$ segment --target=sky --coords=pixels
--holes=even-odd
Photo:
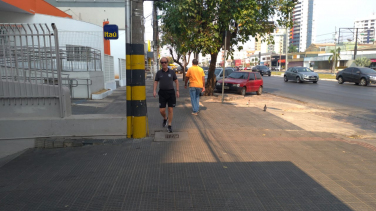
[[[374,13],[376,14],[376,0],[315,0],[316,4],[315,10],[316,12],[316,42],[324,42],[333,38],[333,35],[329,33],[334,33],[337,28],[344,27],[354,27],[354,21],[357,19],[366,18],[370,16]],[[152,40],[152,35],[151,16],[148,18],[146,18],[145,25],[145,40]],[[146,1],[144,3],[144,16],[146,17],[152,13],[152,2]]]

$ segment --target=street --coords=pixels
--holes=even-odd
[[[375,107],[376,101],[376,86],[367,86],[365,87],[354,85],[354,83],[349,83],[339,84],[335,81],[330,81],[320,80],[317,84],[307,83],[298,84],[292,81],[284,82],[282,77],[263,77],[264,81],[264,91],[269,93],[294,99],[310,103],[314,103],[318,105],[333,108],[347,112],[352,112],[356,110],[358,112],[367,113],[368,118],[376,119],[376,111]]]

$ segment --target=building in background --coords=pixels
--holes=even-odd
[[[286,39],[286,29],[284,28],[278,28],[274,31],[276,32],[271,34],[272,37],[273,35],[274,44],[268,44],[268,43],[264,41],[263,42],[261,37],[257,36],[257,42],[255,39],[255,46],[254,44],[255,52],[268,53],[275,53],[280,54],[285,53],[286,49],[285,47]]]
[[[118,25],[120,31],[125,29],[125,5],[124,0],[103,0],[99,1],[91,0],[93,1],[83,0],[44,0],[47,2],[68,14],[72,16],[73,19],[91,23],[99,26],[103,26],[103,21],[108,19],[111,22],[109,23]]]
[[[92,0],[44,0],[47,2],[68,14],[72,16],[73,19],[82,21],[94,24],[98,26],[103,26],[103,21],[108,21],[112,24],[117,25],[119,30],[119,39],[110,41],[111,45],[111,50],[110,54],[114,59],[114,63],[115,77],[119,79],[119,59],[125,59],[126,52],[125,51],[125,43],[126,45],[125,36],[125,0],[102,0],[98,1]],[[137,14],[141,16],[144,14]]]
[[[362,44],[373,44],[375,40],[375,30],[376,16],[374,13],[373,15],[366,18],[360,19],[356,19],[358,20],[354,21],[354,27],[357,28],[363,28],[358,31],[358,42]],[[354,32],[354,40],[356,39],[356,35]]]
[[[311,44],[315,42],[316,31],[315,24],[315,0],[298,0],[298,1],[292,13],[294,25],[290,30],[290,35],[289,44],[296,46],[299,52],[304,52]]]

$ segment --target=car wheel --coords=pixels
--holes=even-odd
[[[296,82],[298,83],[302,83],[302,80],[301,82],[300,77],[296,77]]]
[[[261,95],[262,93],[262,87],[260,86],[257,92],[256,91],[257,95]]]
[[[271,73],[269,73],[268,75],[270,78],[271,74]]]
[[[246,87],[243,87],[241,91],[241,95],[244,96],[246,95]]]
[[[338,79],[338,83],[341,84],[345,83],[344,82],[342,77],[340,76]]]
[[[366,79],[364,78],[362,78],[360,82],[360,85],[363,86],[367,86],[368,85]]]
[[[287,76],[284,76],[284,81],[287,82],[288,82],[288,80]]]

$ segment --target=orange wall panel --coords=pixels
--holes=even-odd
[[[60,17],[66,17],[71,18],[73,17],[69,15],[55,7],[51,5],[43,0],[3,0],[3,2],[7,3],[25,11],[34,14],[42,14]]]

